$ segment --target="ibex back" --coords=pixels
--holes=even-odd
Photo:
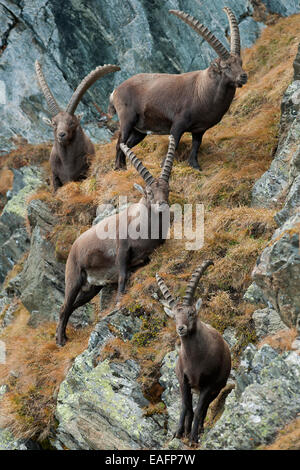
[[[130,78],[117,87],[110,96],[109,114],[117,113],[120,123],[120,134],[116,148],[115,170],[127,167],[124,155],[120,149],[120,144],[124,143],[131,148],[139,142],[150,132],[157,134],[172,134],[175,139],[176,149],[183,133],[192,132],[192,148],[189,158],[189,164],[195,168],[200,168],[197,158],[198,151],[204,132],[219,122],[227,111],[234,97],[236,89],[247,82],[247,75],[242,68],[242,61],[240,55],[240,40],[238,24],[230,8],[224,8],[229,20],[231,32],[231,48],[230,53],[210,31],[191,16],[181,11],[171,10],[170,13],[176,15],[190,26],[212,46],[218,56],[207,69],[178,75],[172,74],[139,74]]]
[[[169,182],[175,151],[174,139],[171,135],[164,166],[159,177],[155,179],[128,147],[122,144],[122,149],[143,178],[146,184],[145,189],[138,187],[142,191],[143,196],[138,203],[119,213],[106,218],[82,234],[73,244],[67,260],[65,276],[65,300],[60,313],[59,323],[57,329],[57,344],[62,346],[67,341],[66,328],[68,320],[73,311],[91,300],[105,284],[118,283],[117,301],[125,291],[126,280],[129,271],[147,262],[150,254],[166,240],[169,225],[164,222],[169,217],[164,217],[164,213],[169,210]],[[133,237],[130,231],[131,223],[137,220],[139,227],[137,235]],[[109,227],[115,228],[115,232],[109,236]],[[157,228],[153,237],[153,227]]]

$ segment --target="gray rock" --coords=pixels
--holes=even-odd
[[[253,282],[248,288],[245,293],[243,297],[244,300],[252,304],[262,304],[267,305],[267,300],[264,296],[263,291],[259,288],[255,282]]]
[[[248,48],[252,46],[260,35],[262,30],[266,27],[264,24],[265,23],[257,22],[250,16],[243,20],[239,23],[239,27],[241,40],[241,44],[242,48]]]
[[[284,126],[289,128],[286,138],[280,140],[275,156],[268,171],[263,174],[261,178],[254,184],[252,192],[252,206],[254,206],[270,208],[278,206],[280,198],[288,188],[289,184],[290,161],[297,158],[299,153],[298,149],[300,134],[300,121],[297,115],[293,117],[293,111],[291,107],[285,116]],[[295,96],[295,93],[300,94],[300,81],[294,83],[289,87],[288,92],[291,96]],[[298,107],[300,103],[300,99],[297,105]],[[293,118],[292,123],[289,121]],[[290,113],[288,118],[286,115]]]
[[[294,80],[300,80],[300,44],[299,42],[298,51],[293,65],[294,69]]]
[[[257,310],[253,313],[252,317],[254,321],[256,334],[257,338],[260,340],[266,336],[272,335],[279,331],[284,329],[288,329],[286,325],[281,321],[280,317],[276,311],[276,310],[269,308]]]
[[[285,200],[285,203],[282,209],[274,217],[277,224],[280,226],[288,219],[298,211],[300,206],[300,174],[293,182],[291,186],[287,196]],[[300,145],[299,147],[299,155],[300,153]]]
[[[257,446],[270,443],[277,433],[281,429],[290,421],[296,418],[300,410],[299,396],[300,376],[300,357],[296,352],[278,353],[269,346],[265,344],[259,351],[252,345],[247,347],[237,375],[237,388],[230,393],[226,400],[224,412],[214,427],[203,435],[201,449],[210,450],[248,450],[255,449]]]
[[[179,20],[168,14],[168,9],[180,9],[189,12],[210,28],[215,35],[226,45],[226,35],[229,31],[227,18],[222,9],[226,5],[232,8],[241,24],[241,37],[243,47],[251,45],[259,35],[262,25],[254,22],[251,16],[253,10],[248,0],[205,0],[199,3],[192,0],[170,0],[155,3],[138,0],[106,0],[91,3],[80,0],[71,0],[64,2],[57,0],[27,0],[15,2],[1,0],[0,18],[1,24],[0,42],[4,47],[1,58],[0,82],[4,83],[5,93],[4,105],[0,105],[0,138],[2,151],[7,151],[13,147],[12,138],[19,134],[32,143],[52,140],[52,131],[42,122],[42,115],[48,115],[45,101],[36,83],[34,64],[36,59],[40,59],[49,84],[59,104],[64,107],[76,86],[90,70],[105,63],[114,63],[121,66],[121,71],[100,79],[86,94],[77,111],[86,114],[82,126],[94,140],[108,140],[112,134],[106,129],[97,127],[100,116],[94,105],[106,110],[109,95],[116,86],[133,74],[144,72],[163,72],[176,73],[205,68],[215,55],[213,49],[193,31]]]
[[[291,349],[295,351],[300,352],[300,336],[298,336],[293,342],[291,345]]]
[[[20,274],[10,281],[7,288],[20,298],[23,304],[31,314],[29,322],[32,326],[37,326],[38,323],[45,321],[57,321],[60,309],[64,301],[65,277],[65,265],[57,260],[55,256],[55,250],[52,244],[48,239],[48,235],[55,223],[58,223],[58,219],[54,216],[48,206],[41,201],[33,200],[28,207],[28,216],[32,229],[29,254],[24,264],[23,270]],[[93,307],[88,304],[74,311],[70,319],[71,323],[77,327],[83,327],[90,323],[93,317]]]
[[[232,350],[237,343],[238,343],[238,339],[236,335],[236,331],[235,328],[231,327],[227,327],[224,331],[223,333],[223,337],[228,344],[231,350]]]
[[[161,375],[159,382],[164,389],[161,399],[165,403],[168,415],[167,430],[168,428],[168,436],[172,436],[176,430],[178,423],[180,412],[181,405],[180,392],[178,380],[175,372],[175,368],[178,356],[178,352],[175,350],[165,355],[160,371]]]
[[[276,230],[270,242],[260,256],[252,273],[252,278],[262,290],[264,295],[278,312],[282,321],[287,325],[291,327],[295,326],[300,312],[300,291],[299,291],[300,277],[299,229],[300,219],[300,212],[287,220],[280,228]]]
[[[298,13],[300,12],[300,8],[299,1],[297,0],[262,0],[262,2],[266,5],[267,9],[271,12],[280,14],[282,16],[287,16]]]
[[[17,170],[13,169],[14,175],[14,180],[10,198],[4,208],[0,218],[0,284],[3,282],[7,274],[18,260],[28,251],[30,242],[26,227],[26,220],[27,198],[41,186],[43,175],[41,170],[35,167],[28,166]]]
[[[139,366],[134,360],[127,360],[123,362],[110,362],[106,359],[101,361],[101,349],[109,338],[113,338],[116,333],[125,340],[129,340],[140,325],[140,319],[124,316],[118,309],[99,322],[91,336],[88,348],[79,356],[75,360],[59,390],[56,413],[58,424],[55,446],[58,450],[62,445],[72,450],[79,449],[114,449],[112,450],[158,448],[165,439],[165,419],[163,415],[156,414],[149,416],[145,416],[144,409],[149,403],[143,395],[138,379],[140,370]],[[100,358],[99,362],[95,363],[96,356]],[[114,326],[114,335],[110,330]]]

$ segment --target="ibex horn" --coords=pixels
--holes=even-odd
[[[136,156],[133,151],[129,150],[131,149],[124,144],[122,143],[121,142],[120,147],[124,154],[129,158],[131,162],[139,173],[143,178],[147,185],[151,185],[154,180],[154,178],[151,174],[145,167],[142,163]]]
[[[169,10],[170,13],[178,17],[190,26],[199,34],[206,40],[219,56],[221,58],[225,60],[231,56],[227,50],[217,38],[213,34],[211,31],[192,16],[182,11],[176,10]]]
[[[52,117],[56,116],[61,110],[58,105],[46,82],[40,63],[36,59],[35,63],[35,67],[38,83],[44,95],[48,105],[50,113]]]
[[[109,64],[107,65],[99,66],[94,70],[89,73],[81,82],[73,94],[67,106],[66,111],[70,114],[74,114],[77,107],[80,101],[85,93],[98,79],[107,74],[113,72],[120,70],[119,66]]]
[[[174,298],[171,294],[165,283],[161,277],[157,274],[156,273],[156,277],[157,283],[164,297],[167,301],[171,309],[172,308],[173,308],[176,303],[175,299]]]
[[[193,299],[195,291],[201,277],[205,271],[209,266],[214,264],[212,260],[207,260],[199,267],[194,271],[189,282],[188,286],[187,286],[185,295],[183,300],[183,304],[188,306],[192,304]]]
[[[239,29],[236,17],[235,16],[229,7],[224,7],[223,10],[227,15],[229,21],[230,27],[230,37],[231,39],[230,44],[231,50],[231,54],[238,55],[240,56],[241,49],[240,44],[240,36]]]
[[[169,137],[169,144],[167,153],[163,167],[160,177],[162,179],[168,182],[169,180],[172,169],[174,159],[175,155],[175,140],[174,138],[171,134]]]

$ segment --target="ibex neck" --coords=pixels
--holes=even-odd
[[[224,79],[221,75],[212,75],[210,70],[211,69],[207,68],[199,75],[198,80],[198,95],[201,100],[204,100],[206,106],[209,111],[214,109],[217,114],[223,115],[228,109],[232,101],[235,94],[235,87],[229,85]]]

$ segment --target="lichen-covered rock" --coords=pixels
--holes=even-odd
[[[275,220],[280,227],[284,222],[298,211],[300,206],[300,173],[294,180],[290,188],[283,207],[275,216]],[[300,154],[300,145],[298,154]]]
[[[299,289],[300,281],[300,259],[299,244],[300,222],[300,212],[287,220],[281,227],[276,230],[270,242],[259,257],[252,273],[252,277],[258,286],[262,289],[264,296],[268,299],[279,314],[282,321],[287,325],[291,327],[295,326],[300,312],[300,293]]]
[[[175,371],[175,368],[178,356],[178,352],[175,350],[165,355],[160,371],[161,375],[159,382],[164,389],[161,399],[165,403],[168,415],[168,430],[170,437],[175,433],[179,418],[181,404],[179,384]]]
[[[265,344],[259,351],[252,345],[246,348],[237,376],[237,386],[226,399],[224,412],[214,428],[205,433],[201,441],[201,449],[212,450],[218,449],[227,450],[249,450],[272,441],[278,431],[284,427],[287,423],[295,418],[300,411],[299,393],[300,381],[300,356],[295,352],[287,352],[280,354]]]
[[[26,220],[27,198],[41,186],[43,179],[43,174],[41,170],[36,167],[26,166],[17,170],[13,169],[14,175],[13,187],[10,193],[10,198],[4,208],[0,218],[0,284],[3,282],[7,274],[15,264],[29,248],[30,240],[25,226]]]
[[[126,316],[119,311],[115,311],[99,322],[91,336],[88,348],[79,356],[75,360],[60,388],[57,402],[56,417],[59,423],[57,430],[56,440],[54,444],[56,448],[66,447],[73,450],[78,449],[153,449],[161,446],[165,438],[165,415],[158,414],[146,415],[143,409],[150,404],[143,395],[141,386],[138,382],[140,367],[135,361],[130,359],[123,362],[110,361],[106,359],[101,361],[101,350],[107,340],[112,338],[117,334],[125,341],[132,338],[133,334],[139,330],[141,322],[138,318]]]
[[[49,234],[58,220],[53,214],[51,210],[44,202],[37,200],[32,200],[28,206],[28,218],[32,231],[30,242],[29,253],[23,267],[22,271],[8,282],[5,291],[12,297],[16,295],[31,314],[29,322],[33,327],[44,321],[57,321],[60,309],[64,301],[65,275],[65,264],[56,260],[54,247],[49,238]],[[71,323],[77,327],[84,327],[93,319],[93,308],[89,303],[74,312],[70,319]]]
[[[255,304],[260,304],[267,305],[267,300],[264,296],[262,291],[257,285],[255,282],[252,282],[246,291],[243,297],[244,300],[250,303]]]
[[[270,167],[254,185],[252,192],[252,205],[254,206],[270,208],[277,207],[280,202],[280,198],[284,197],[284,192],[288,190],[291,180],[290,172],[294,164],[293,162],[299,160],[300,121],[298,113],[300,109],[300,82],[299,80],[292,83],[288,88],[283,99],[280,138],[276,153]]]
[[[252,317],[254,321],[256,334],[257,338],[260,340],[266,336],[274,334],[279,331],[284,329],[288,329],[286,325],[282,321],[279,315],[276,310],[269,308],[257,310],[253,313]]]

